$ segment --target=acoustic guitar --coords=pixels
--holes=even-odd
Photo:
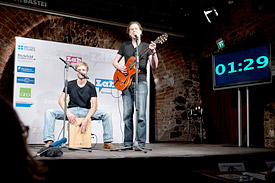
[[[129,87],[136,72],[136,58],[133,56],[131,56],[125,65],[126,69],[127,67],[128,72],[125,76],[121,71],[117,69],[114,74],[113,79],[114,85],[118,91],[119,90],[122,91],[128,88]],[[162,44],[167,40],[168,36],[165,32],[164,34],[158,37],[154,42],[156,44]],[[139,56],[140,60],[143,56],[145,56],[148,51],[150,50],[149,47]],[[139,73],[139,70],[138,71]]]

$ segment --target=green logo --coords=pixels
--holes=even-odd
[[[20,91],[19,96],[22,98],[31,98],[31,88],[20,88]]]

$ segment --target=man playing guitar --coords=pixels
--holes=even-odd
[[[130,41],[123,42],[113,62],[113,66],[122,73],[126,76],[128,75],[128,69],[123,65],[118,64],[123,57],[125,57],[126,64],[129,58],[136,55],[135,50],[136,52],[137,42],[138,42],[139,53],[141,53],[145,50],[149,48],[149,51],[144,56],[140,58],[139,63],[139,68],[138,83],[139,87],[138,96],[138,121],[137,138],[138,144],[141,148],[145,147],[146,139],[146,109],[148,90],[147,82],[146,80],[147,72],[146,68],[148,59],[153,69],[158,67],[158,57],[156,53],[156,44],[151,41],[150,45],[141,41],[142,31],[143,29],[139,22],[134,21],[130,22],[127,28],[127,33],[131,39]],[[133,76],[133,79],[129,87],[128,87],[122,91],[123,107],[123,119],[125,124],[124,133],[124,146],[133,146],[133,120],[135,97],[135,76]],[[138,41],[135,41],[137,37]]]

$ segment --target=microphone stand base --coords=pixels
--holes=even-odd
[[[127,146],[120,148],[112,149],[109,151],[121,151],[128,150],[141,151],[145,153],[147,153],[147,151],[152,151],[152,149],[150,148],[143,147],[139,146],[137,142],[136,142],[131,146]]]
[[[80,148],[70,147],[66,145],[61,147],[63,148],[67,148],[69,150],[77,150],[81,151],[92,152],[92,148],[86,148],[88,149],[84,148]]]

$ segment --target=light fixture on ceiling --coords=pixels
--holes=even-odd
[[[208,14],[213,13],[214,12],[217,17],[218,15],[218,14],[217,10],[213,7],[211,8],[207,9],[209,10],[204,11],[204,13],[209,23],[211,23],[210,18],[209,20]]]

